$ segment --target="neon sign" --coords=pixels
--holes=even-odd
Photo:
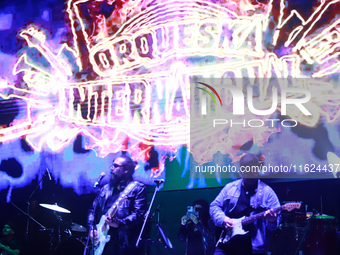
[[[90,1],[77,1],[68,1],[67,8],[74,43],[62,44],[57,53],[49,44],[45,33],[33,25],[22,30],[20,34],[30,48],[21,55],[13,69],[13,74],[22,73],[26,87],[18,88],[9,81],[2,81],[0,97],[5,98],[20,98],[26,102],[26,116],[14,121],[11,127],[0,129],[0,141],[4,142],[24,136],[31,147],[38,151],[45,150],[60,151],[80,133],[87,137],[86,149],[93,149],[102,157],[122,149],[126,137],[130,138],[130,150],[137,158],[140,152],[139,144],[153,145],[172,150],[177,146],[189,143],[189,132],[190,108],[194,105],[189,96],[199,92],[191,90],[189,79],[193,77],[235,78],[240,77],[259,78],[303,78],[303,62],[318,66],[312,77],[323,77],[338,70],[340,66],[337,59],[340,38],[339,19],[316,35],[308,33],[328,8],[339,1],[322,1],[309,20],[302,20],[302,25],[291,31],[285,44],[289,46],[302,33],[293,51],[283,56],[278,56],[264,45],[265,35],[270,23],[271,4],[254,7],[247,0],[241,9],[212,3],[208,1],[167,1],[149,5],[142,1],[129,2],[120,9],[115,9],[111,17],[106,17],[102,14],[92,15],[92,25],[85,17],[80,6]],[[278,103],[278,111],[285,111],[288,116],[307,126],[314,126],[323,115],[330,123],[339,119],[339,92],[330,82],[299,84],[298,89],[306,89],[316,92],[309,102],[310,118],[291,108],[283,109]],[[264,145],[271,133],[280,132],[280,128],[264,127],[254,130],[241,128],[236,133],[247,131],[247,138],[257,142],[259,146]],[[233,161],[238,159],[233,151],[239,146],[232,132],[225,134],[220,130],[211,134],[226,138],[226,145],[219,145],[226,152],[233,154]],[[280,31],[296,12],[287,15],[282,1],[278,26],[273,35],[272,45],[276,45],[280,36]],[[258,103],[267,106],[268,83],[258,83]],[[200,162],[208,162],[218,147],[214,146]],[[36,51],[42,55],[38,59],[33,56]],[[238,84],[239,88],[243,88],[244,84]],[[329,111],[330,106],[336,110]],[[230,99],[226,107],[231,105]]]

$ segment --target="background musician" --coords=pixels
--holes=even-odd
[[[215,255],[235,255],[264,254],[268,251],[269,232],[277,228],[279,224],[278,215],[270,208],[275,208],[281,206],[276,194],[270,187],[262,182],[258,178],[258,172],[242,172],[242,179],[227,184],[211,204],[210,207],[210,214],[216,226],[221,227],[225,230],[229,230],[233,228],[233,223],[232,218],[240,218],[249,214],[255,211],[267,210],[264,218],[259,219],[243,228],[246,231],[250,232],[243,236],[236,236],[228,242],[220,242],[216,248]],[[246,167],[259,166],[259,160],[256,155],[248,154],[241,158],[240,163],[240,169],[246,169]]]
[[[178,235],[178,240],[182,242],[186,242],[186,255],[210,255],[214,254],[215,243],[214,233],[215,235],[215,226],[209,215],[209,203],[204,199],[198,199],[193,202],[192,212],[188,211],[186,215],[181,218],[181,226]]]
[[[3,225],[2,232],[2,239],[0,239],[0,254],[3,255],[19,255],[21,252],[22,247],[20,242],[14,238],[15,231],[15,227],[14,223],[8,221]]]

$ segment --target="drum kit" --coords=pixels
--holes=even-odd
[[[271,255],[294,255],[298,254],[311,255],[333,255],[337,254],[337,224],[335,217],[315,212],[317,211],[304,213],[296,211],[291,212],[281,212],[282,220],[281,218],[281,223],[278,229],[272,232],[270,244]]]
[[[82,255],[84,251],[86,243],[86,237],[73,236],[72,231],[82,233],[87,232],[87,228],[81,225],[71,221],[63,221],[61,216],[57,213],[72,213],[68,210],[55,204],[47,204],[41,203],[40,206],[53,211],[57,218],[59,224],[56,229],[54,228],[50,229],[51,231],[50,238],[51,236],[50,243],[50,247],[51,245],[50,251],[51,255],[66,255],[70,254],[75,255]]]

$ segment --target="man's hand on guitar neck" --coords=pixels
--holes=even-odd
[[[225,217],[224,221],[223,222],[223,227],[227,230],[229,230],[233,228],[233,222],[229,217]]]
[[[119,223],[117,217],[112,217],[112,218],[108,216],[107,217],[106,215],[105,220],[110,227],[117,228],[119,227]]]
[[[277,220],[278,214],[274,212],[274,210],[272,209],[270,209],[266,211],[264,215],[267,221],[270,222],[276,222]]]

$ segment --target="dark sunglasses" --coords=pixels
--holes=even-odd
[[[111,169],[114,168],[118,168],[123,167],[123,165],[119,165],[114,163],[114,164],[111,165]]]

